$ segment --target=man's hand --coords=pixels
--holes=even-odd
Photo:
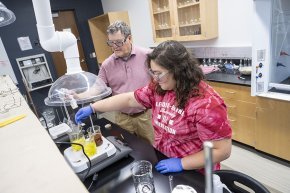
[[[181,162],[181,158],[168,158],[170,159],[161,160],[155,167],[156,170],[162,174],[168,173],[171,172],[179,172],[183,171],[182,163]]]

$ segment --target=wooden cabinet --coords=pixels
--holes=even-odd
[[[222,97],[227,105],[228,111],[228,115],[233,131],[233,139],[235,140],[254,147],[255,145],[255,135],[256,113],[256,97],[250,97],[250,87],[236,85],[228,84],[213,82],[208,82]]]
[[[218,7],[217,4],[218,0],[149,0],[150,4],[152,26],[153,30],[154,42],[161,42],[167,40],[189,41],[200,40],[204,40],[216,38],[218,34],[218,15],[217,11]]]
[[[283,101],[260,97],[250,97],[250,87],[214,82],[208,82],[222,97],[227,105],[229,118],[233,131],[233,139],[248,145],[252,146],[256,149],[278,157],[290,161],[290,153],[289,149],[290,145],[290,120],[289,116],[290,112],[290,103],[287,101]]]
[[[290,149],[289,151],[290,143],[290,103],[286,101],[282,101],[271,99],[258,97],[257,102],[257,109],[256,132],[256,146],[255,144],[256,149],[260,150],[279,157],[290,161]]]
[[[125,22],[129,25],[130,25],[129,19],[128,12],[108,12],[108,13],[89,19],[88,22],[93,42],[97,59],[98,63],[101,64],[106,58],[112,54],[112,51],[110,47],[106,45],[107,39],[107,28],[109,25],[117,20],[121,20]]]

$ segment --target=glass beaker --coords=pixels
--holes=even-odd
[[[89,127],[87,130],[88,135],[90,135],[94,137],[94,140],[97,146],[103,145],[102,144],[103,142],[102,135],[100,127],[101,126],[95,125],[93,127]]]
[[[87,156],[90,157],[91,157],[97,153],[97,149],[96,144],[94,140],[94,136],[90,135],[89,134],[88,138],[85,139],[84,148],[84,150]]]
[[[85,138],[82,132],[72,132],[68,133],[70,141],[70,142],[74,143],[78,143],[84,146],[85,142]],[[71,145],[73,150],[74,151],[78,151],[82,149],[80,145],[73,144]]]
[[[155,193],[155,189],[154,184],[152,169],[152,165],[149,161],[143,160],[139,160],[141,161],[137,161],[133,162],[131,169],[132,176],[135,189],[137,193]]]
[[[48,128],[50,128],[54,126],[55,126],[55,115],[53,109],[46,109],[42,114],[42,115],[44,118],[46,122]]]

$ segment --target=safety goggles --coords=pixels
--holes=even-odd
[[[109,47],[113,47],[113,45],[117,46],[118,47],[122,47],[126,41],[128,36],[127,36],[122,40],[107,40],[107,44]]]
[[[151,69],[149,69],[148,72],[154,79],[154,80],[158,82],[162,81],[162,77],[163,79],[169,72],[170,71],[164,72],[158,72],[154,71]]]

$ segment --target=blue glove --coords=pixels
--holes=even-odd
[[[161,160],[155,167],[156,170],[162,174],[168,173],[171,172],[181,172],[183,169],[181,161],[181,158],[168,158],[170,159]]]
[[[75,121],[78,125],[79,124],[84,120],[90,116],[94,112],[91,106],[92,105],[88,105],[88,106],[82,108],[78,110],[78,111],[75,116]]]

